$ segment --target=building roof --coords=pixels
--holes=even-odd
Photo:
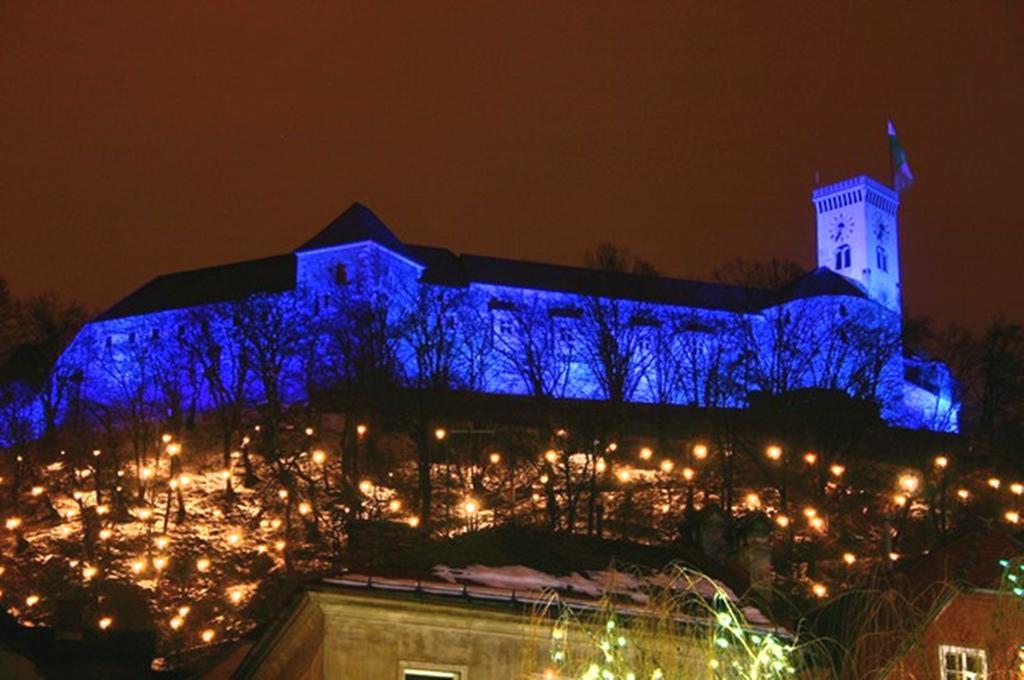
[[[121,300],[97,317],[97,322],[157,312],[242,299],[256,293],[278,293],[293,289],[295,284],[296,259],[294,255],[289,254],[158,276]]]
[[[312,238],[296,249],[295,253],[300,253],[330,248],[337,246],[370,241],[408,258],[410,254],[406,247],[384,223],[369,208],[357,202],[353,204]]]
[[[867,298],[865,291],[852,281],[825,268],[815,269],[780,291],[673,278],[604,271],[587,268],[473,255],[458,255],[444,248],[403,244],[373,212],[361,204],[355,203],[312,238],[300,246],[294,253],[304,253],[355,243],[373,242],[409,260],[423,265],[422,281],[430,284],[458,287],[481,284],[629,300],[659,304],[734,312],[749,312],[790,300],[818,296],[850,296]],[[100,321],[240,299],[256,293],[276,293],[294,289],[297,257],[289,254],[158,276],[111,307],[96,319]]]
[[[867,294],[859,284],[825,267],[818,267],[797,279],[783,288],[778,295],[778,302],[821,296],[846,296],[868,298]]]

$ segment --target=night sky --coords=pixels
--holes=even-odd
[[[889,182],[885,118],[892,115],[918,180],[900,210],[904,301],[909,313],[979,325],[998,313],[1024,321],[1023,275],[1024,3],[646,3],[361,3],[299,12],[285,3],[141,3],[23,2],[0,4],[0,273],[20,295],[50,288],[100,309],[160,273],[291,251],[354,201],[367,203],[405,242],[445,246],[459,252],[578,264],[585,250],[606,239],[625,245],[669,274],[702,279],[729,258],[787,257],[813,266],[814,222],[808,197],[817,175],[824,184],[862,171]]]

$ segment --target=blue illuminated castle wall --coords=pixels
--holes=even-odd
[[[366,379],[367,365],[383,365],[397,383],[413,389],[440,388],[491,393],[735,408],[745,406],[751,391],[779,392],[810,387],[837,389],[878,403],[884,420],[895,426],[956,432],[959,406],[945,365],[907,356],[900,342],[900,298],[896,192],[868,177],[857,177],[814,191],[819,266],[783,290],[773,291],[456,254],[444,249],[404,244],[369,210],[357,203],[292,254],[158,277],[89,323],[63,355],[57,370],[74,377],[64,405],[147,403],[158,413],[177,407],[203,411],[215,408],[225,388],[237,387],[254,406],[276,391],[287,404],[303,400],[312,389],[326,389]],[[270,381],[255,359],[238,360],[251,352],[273,352]]]

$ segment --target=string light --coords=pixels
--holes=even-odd
[[[489,460],[491,464],[498,465],[501,461],[501,454],[497,452],[492,452],[489,456]]]
[[[546,461],[551,464],[556,463],[558,459],[558,455],[557,451],[553,449],[550,449],[545,452],[544,456]]]
[[[640,449],[639,455],[641,459],[646,461],[651,459],[653,455],[653,450],[649,447],[644,447]]]
[[[671,473],[674,468],[674,464],[672,460],[668,459],[661,460],[660,467],[661,471],[666,474]]]
[[[112,625],[113,621],[112,617],[106,616],[100,618],[98,622],[98,627],[102,630],[108,629]]]
[[[994,489],[999,489],[1001,485],[1001,479],[994,477],[992,477],[987,480],[988,485]]]
[[[696,474],[694,468],[686,467],[682,469],[682,473],[684,480],[688,482],[693,480]]]
[[[845,552],[842,557],[845,564],[852,566],[856,561],[856,556],[851,552]]]
[[[767,457],[773,461],[778,461],[782,456],[782,448],[776,445],[772,445],[767,447],[765,452]]]
[[[357,436],[362,437],[366,435],[368,431],[368,426],[364,424],[358,424],[356,428]]]
[[[817,455],[813,452],[806,452],[803,457],[804,461],[809,465],[814,465],[817,461]]]
[[[708,455],[708,447],[703,444],[697,444],[692,448],[693,457],[697,460],[704,460]]]
[[[947,467],[949,462],[947,457],[943,455],[939,455],[934,459],[934,463],[936,467],[943,469]]]
[[[322,450],[318,449],[313,452],[312,456],[312,460],[317,464],[323,464],[326,460],[326,453]]]
[[[834,464],[830,466],[830,473],[837,478],[842,476],[845,472],[846,469],[845,466],[838,464]]]
[[[435,438],[439,441],[444,440],[447,436],[447,431],[443,428],[437,428],[434,433]]]
[[[904,474],[899,479],[899,484],[902,489],[908,493],[914,493],[917,489],[919,485],[919,480],[916,476],[909,474]]]

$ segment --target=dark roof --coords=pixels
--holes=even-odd
[[[459,287],[475,283],[630,300],[669,305],[736,312],[753,311],[789,300],[817,296],[840,295],[867,298],[865,291],[854,282],[825,268],[818,268],[778,291],[715,283],[605,271],[586,268],[472,255],[456,255],[447,249],[403,244],[373,212],[356,202],[295,252],[301,253],[352,243],[373,242],[425,267],[422,280],[431,284]],[[283,255],[157,277],[97,317],[100,321],[198,305],[241,299],[255,293],[292,290],[295,282],[295,255]]]
[[[797,279],[783,288],[779,295],[781,301],[820,296],[847,296],[867,298],[867,295],[863,288],[851,280],[825,267],[818,267]]]
[[[963,588],[997,589],[1002,579],[1003,569],[998,562],[1002,559],[1013,559],[1019,557],[1024,549],[1008,530],[975,522],[948,539],[946,543],[924,555],[908,561],[899,568],[914,586],[922,589],[944,583]]]
[[[730,311],[748,311],[770,304],[776,296],[772,291],[721,284],[605,271],[586,268],[472,255],[456,255],[445,249],[421,246],[409,246],[410,255],[427,267],[424,276],[428,282],[452,286],[462,286],[472,283],[479,283],[632,300],[645,302]]]
[[[417,549],[406,550],[396,549],[356,568],[364,568],[373,573],[425,577],[431,575],[434,567],[440,564],[455,568],[473,565],[496,566],[520,565],[553,575],[566,575],[583,570],[605,570],[613,566],[636,567],[660,570],[674,563],[680,563],[695,569],[727,585],[737,594],[744,594],[749,587],[749,580],[746,574],[730,565],[721,565],[709,559],[700,551],[678,543],[669,545],[648,545],[619,540],[559,532],[524,526],[503,525],[432,542]]]
[[[293,289],[295,282],[295,255],[288,254],[189,271],[174,273],[156,277],[102,313],[96,320],[102,321],[168,310],[242,299],[257,293],[278,293]]]
[[[411,257],[406,247],[384,223],[368,208],[359,203],[354,203],[346,210],[311,239],[302,244],[295,252],[305,252],[349,244],[371,241],[405,257]]]

